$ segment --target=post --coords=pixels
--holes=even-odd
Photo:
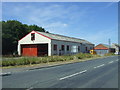
[[[51,43],[52,42],[48,43],[48,56],[51,56],[51,50],[52,52],[51,48],[52,50]]]
[[[21,55],[21,46],[18,42],[17,52],[18,50],[18,55]]]
[[[110,52],[111,44],[111,40],[109,39],[108,43],[109,41],[109,54]]]

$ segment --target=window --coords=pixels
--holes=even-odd
[[[79,51],[78,50],[77,46],[72,46],[71,48],[71,52],[75,53]]]
[[[69,45],[67,45],[67,51],[69,51]]]
[[[90,47],[90,50],[94,49],[92,48],[94,47]]]
[[[58,45],[54,44],[54,51],[57,51],[57,46]]]
[[[62,51],[64,51],[64,45],[62,45]]]
[[[86,52],[88,50],[86,46]]]
[[[78,53],[80,50],[80,46],[78,46]]]
[[[31,39],[32,41],[35,40],[35,33],[31,33]]]

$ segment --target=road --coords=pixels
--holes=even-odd
[[[3,76],[2,81],[3,79],[3,88],[26,88],[30,89],[35,88],[118,88],[118,60],[119,62],[118,56],[111,56],[113,57],[108,57],[106,58],[93,60],[82,62],[70,64],[67,64],[53,67],[37,69],[33,70],[27,70],[23,72],[13,73],[9,75]]]

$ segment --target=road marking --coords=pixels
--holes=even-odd
[[[109,64],[114,62],[115,61],[110,61]]]
[[[5,73],[0,73],[0,76],[10,75],[11,73],[12,72],[9,72]]]
[[[118,61],[118,60],[119,59],[115,60]]]
[[[106,64],[102,64],[100,65],[93,68],[98,68],[104,66]]]
[[[86,70],[76,73],[69,75],[59,79],[60,80],[61,80],[72,77],[79,74],[85,73],[87,70]]]
[[[25,90],[30,90],[34,88],[32,87],[31,87]]]

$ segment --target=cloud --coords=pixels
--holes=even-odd
[[[23,5],[18,5],[12,9],[11,13],[14,13],[14,16],[17,16],[21,18],[25,17],[24,22],[26,22],[28,24],[36,24],[45,28],[49,31],[49,30],[52,31],[51,29],[55,28],[54,29],[53,31],[55,32],[55,29],[57,34],[59,32],[64,33],[62,32],[61,31],[61,29],[65,29],[65,28],[75,24],[75,22],[78,23],[80,19],[82,21],[83,18],[87,16],[87,13],[89,13],[89,8],[80,9],[79,6],[80,5],[74,5],[66,6],[63,4],[57,4],[53,3],[55,4],[51,4],[47,6],[43,5],[45,4],[40,4],[40,8],[38,8],[38,7],[34,5],[34,6],[28,4],[24,7],[21,6]],[[60,31],[58,31],[59,29]]]
[[[119,26],[114,26],[107,29],[101,30],[95,30],[97,31],[86,35],[81,36],[89,41],[91,41],[91,42],[96,44],[103,43],[108,44],[108,39],[110,38],[113,44],[113,42],[116,42],[117,44],[118,40],[118,32],[117,27]],[[115,40],[117,41],[114,41]]]
[[[79,6],[80,5],[68,5],[68,6],[63,4],[53,3],[51,4],[41,3],[34,4],[36,3],[30,4],[32,3],[27,4],[29,3],[22,3],[16,4],[14,3],[13,5],[9,6],[10,4],[7,5],[7,3],[5,7],[8,8],[5,10],[8,10],[4,13],[7,15],[11,15],[15,17],[26,18],[26,22],[31,23],[37,24],[40,23],[38,24],[52,23],[59,22],[59,20],[63,21],[66,20],[72,23],[72,20],[76,20],[77,21],[79,19],[83,19],[81,18],[85,17],[89,10],[84,9],[80,9]],[[64,26],[66,26],[68,25],[65,25],[63,22]],[[39,8],[37,5],[39,4]],[[10,9],[11,7],[11,11]],[[8,11],[10,12],[7,12]]]
[[[65,27],[69,25],[67,24],[63,24],[64,27],[65,25]]]
[[[93,25],[98,19],[97,15],[100,11],[97,10],[99,9],[97,6],[95,9],[89,4],[91,6],[87,7],[79,6],[82,4],[74,3],[69,4],[67,3],[44,3],[41,2],[37,3],[27,3],[11,4],[2,5],[6,7],[6,9],[4,9],[4,17],[8,17],[10,16],[14,18],[17,18],[17,20],[21,21],[26,24],[35,24],[44,28],[48,31],[52,33],[54,33],[71,36],[76,37],[77,35],[80,39],[81,38],[85,39],[94,43],[101,42],[107,42],[108,38],[117,38],[112,34],[116,34],[117,33],[113,31],[115,30],[110,28],[108,29],[100,30],[100,29],[96,32],[93,32],[92,29],[95,29],[99,27]],[[113,5],[115,3],[108,3],[105,7],[106,8],[107,8]],[[104,26],[100,28],[102,28],[107,27],[105,26]],[[104,7],[99,7],[101,8],[104,9]],[[104,10],[100,10],[103,12],[104,12]],[[92,26],[94,27],[90,27],[90,25]],[[92,31],[89,31],[90,30]]]

